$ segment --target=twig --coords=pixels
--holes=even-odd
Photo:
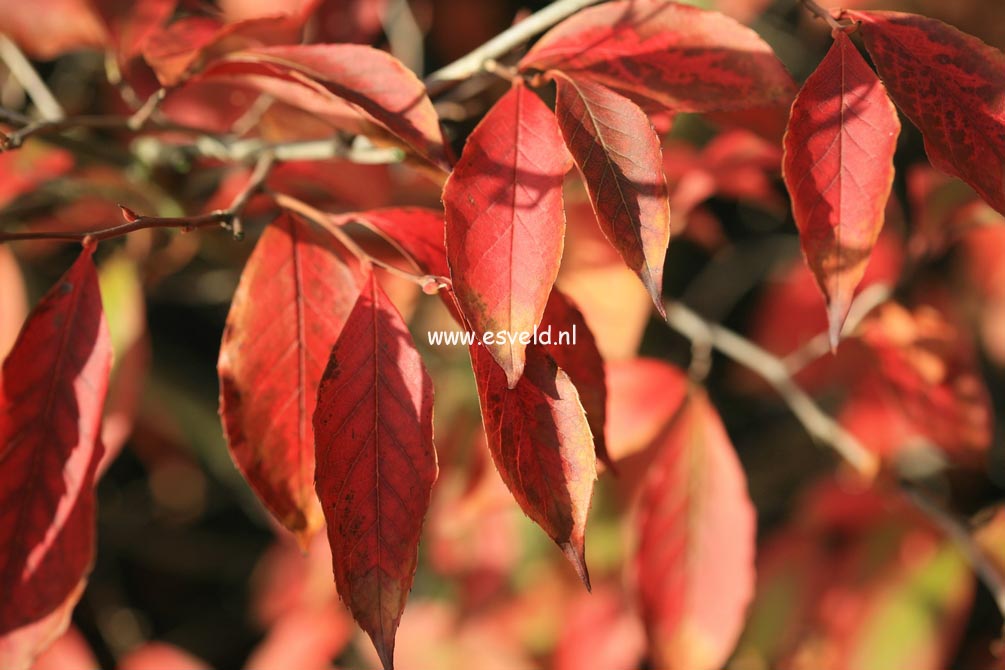
[[[949,537],[954,540],[966,557],[975,572],[991,593],[1001,614],[1005,617],[1005,578],[991,561],[979,545],[970,531],[963,523],[917,489],[905,489],[906,496]]]
[[[843,30],[847,26],[834,18],[830,11],[820,5],[814,0],[800,0],[807,10],[814,14],[817,18],[825,20],[833,30]]]
[[[337,136],[327,139],[270,143],[256,138],[238,139],[230,136],[206,134],[203,130],[180,124],[156,120],[147,120],[142,128],[131,127],[136,116],[77,116],[54,121],[33,121],[12,110],[0,108],[0,121],[20,127],[7,135],[0,148],[8,150],[19,148],[29,137],[47,135],[73,129],[119,130],[138,133],[143,130],[173,131],[196,135],[193,144],[180,146],[166,144],[154,137],[143,137],[137,153],[149,163],[171,162],[170,157],[189,154],[231,162],[243,162],[253,160],[266,153],[271,153],[278,161],[342,159],[359,164],[390,164],[402,162],[407,156],[402,149],[395,147],[378,147],[361,137],[350,143]]]
[[[127,119],[126,124],[128,130],[137,131],[145,127],[151,119],[166,96],[167,92],[165,88],[160,88],[148,97],[148,98],[136,112]]]
[[[53,94],[26,57],[16,44],[4,35],[0,35],[0,59],[7,65],[12,75],[21,85],[31,98],[44,120],[53,121],[64,118],[65,113]]]
[[[383,17],[383,26],[392,54],[415,73],[421,73],[424,68],[423,42],[424,38],[422,31],[407,0],[391,0]]]
[[[210,212],[205,214],[182,217],[160,217],[140,215],[125,207],[120,205],[126,223],[100,230],[83,232],[61,231],[30,231],[15,233],[0,232],[0,243],[13,241],[32,240],[95,242],[122,236],[139,230],[157,228],[177,228],[188,231],[215,225],[230,229],[236,238],[240,239],[243,232],[241,228],[240,217],[253,195],[261,189],[276,159],[270,154],[263,154],[256,166],[248,183],[234,199],[227,209]]]
[[[877,284],[868,288],[857,296],[850,307],[848,315],[842,328],[842,339],[851,335],[872,311],[890,299],[894,289],[884,284]],[[786,355],[783,361],[790,375],[794,375],[819,358],[831,352],[830,340],[828,331],[822,331],[797,349]]]
[[[474,74],[482,71],[487,61],[499,58],[537,34],[544,31],[578,11],[591,5],[597,4],[602,0],[558,0],[549,5],[503,32],[463,57],[429,75],[425,81],[431,96],[449,87],[451,83],[463,80]]]
[[[676,302],[668,301],[665,305],[668,325],[692,341],[708,341],[713,348],[760,375],[775,389],[807,431],[818,442],[831,447],[860,474],[871,479],[877,473],[879,465],[877,457],[863,446],[856,438],[841,427],[832,417],[828,416],[792,378],[782,360],[739,335],[721,326],[707,322],[689,308]]]

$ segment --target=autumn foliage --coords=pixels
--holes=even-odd
[[[1005,372],[1005,120],[1005,11],[988,3],[923,3],[931,16],[858,0],[839,10],[805,0],[789,11],[755,0],[687,4],[665,0],[561,0],[551,3],[372,0],[49,0],[0,4],[0,510],[0,670],[116,668],[442,668],[900,670],[1005,668],[1005,460],[994,438]]]

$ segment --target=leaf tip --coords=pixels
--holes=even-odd
[[[394,633],[392,632],[388,639],[383,639],[378,635],[372,635],[371,638],[380,660],[383,670],[394,670],[393,658],[394,646]]]
[[[843,298],[832,298],[828,304],[828,336],[831,352],[832,354],[836,353],[842,337],[842,332],[850,306],[850,300]]]
[[[565,555],[573,567],[586,588],[588,592],[592,592],[591,584],[587,566],[585,560],[585,543],[581,540],[574,545],[572,542],[564,542],[559,545]]]

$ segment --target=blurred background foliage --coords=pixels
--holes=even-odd
[[[320,538],[306,555],[268,517],[230,461],[217,415],[216,359],[229,302],[247,254],[272,213],[265,203],[253,202],[243,243],[224,233],[144,231],[102,246],[97,257],[117,360],[104,439],[117,453],[100,485],[98,559],[69,634],[38,666],[89,647],[100,667],[176,667],[181,649],[212,668],[377,667],[373,651],[336,600],[326,543]],[[787,409],[756,376],[717,358],[707,385],[744,465],[759,518],[758,595],[730,669],[798,668],[1002,670],[1001,621],[991,596],[976,583],[960,552],[920,515],[891,495],[857,489],[835,473],[835,456],[814,445]],[[588,596],[547,538],[523,516],[494,471],[481,434],[476,395],[465,350],[424,346],[426,330],[451,327],[437,300],[390,276],[382,278],[411,323],[437,385],[436,431],[441,470],[420,549],[420,566],[398,638],[398,662],[404,670],[461,668],[614,670],[646,667],[644,634],[630,595],[631,501],[646,464],[646,412],[659,413],[661,387],[639,388],[630,375],[611,374],[611,442],[622,473],[601,475],[590,519],[588,556],[595,592]],[[681,116],[664,140],[664,156],[677,232],[667,258],[666,292],[783,356],[826,330],[822,301],[802,261],[780,174],[779,119],[733,121]],[[935,303],[953,315],[960,343],[977,355],[995,407],[996,440],[986,463],[933,469],[922,460],[902,466],[932,469],[928,481],[961,516],[981,515],[981,540],[995,559],[1005,564],[1005,512],[988,508],[1005,497],[1005,457],[1000,430],[1005,402],[1005,226],[964,226],[1001,220],[964,186],[928,168],[919,132],[905,122],[887,224],[864,285],[894,284],[902,301]],[[145,213],[173,216],[224,207],[247,177],[247,168],[188,156],[163,138],[129,141],[94,130],[55,142],[33,139],[17,152],[0,154],[0,226],[84,230],[112,225],[121,217],[116,202]],[[687,367],[691,345],[658,321],[641,286],[601,236],[579,183],[569,180],[569,234],[560,285],[582,308],[612,369],[639,353]],[[467,52],[545,3],[516,0],[410,0],[410,16],[388,14],[390,0],[360,3],[350,38],[384,47],[427,74]],[[439,206],[439,184],[407,166],[362,166],[330,161],[282,165],[269,179],[271,189],[295,191],[325,211],[349,211],[400,204]],[[791,0],[708,0],[694,4],[723,11],[752,26],[771,44],[799,82],[811,72],[829,45],[828,29]],[[0,249],[0,348],[7,350],[24,314],[74,258],[74,245],[27,241]],[[102,114],[125,109],[98,52],[75,51],[37,66],[68,114]],[[851,343],[805,368],[798,379],[865,441],[880,439],[884,420],[845,402],[850,382],[869,363]],[[1005,6],[983,0],[847,0],[843,5],[913,11],[942,19],[999,47],[1005,47]],[[185,122],[226,129],[245,118],[255,99],[247,91],[202,89],[164,108]],[[489,76],[463,85],[436,100],[456,148],[506,84]],[[265,112],[248,132],[282,136],[300,117],[278,107]],[[29,103],[17,81],[0,66],[0,104],[23,111]],[[189,1],[179,11],[207,12],[206,4]]]

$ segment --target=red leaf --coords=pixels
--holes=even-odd
[[[444,242],[444,217],[442,212],[429,209],[408,207],[400,208],[374,209],[364,212],[339,216],[342,221],[358,221],[372,228],[392,245],[401,251],[406,258],[412,259],[422,273],[445,277],[449,275]]]
[[[90,568],[94,549],[94,478],[102,450],[99,433],[111,362],[111,349],[94,266],[89,247],[33,310],[3,367],[0,399],[0,470],[4,475],[0,482],[0,546],[5,547],[0,563],[0,633],[6,633],[47,616],[69,597]]]
[[[14,41],[30,56],[44,60],[49,60],[68,52],[84,48],[100,48],[107,39],[107,33],[99,16],[88,0],[46,0],[28,6],[15,2],[0,2],[0,32]]]
[[[317,607],[301,607],[285,615],[272,625],[266,637],[254,650],[246,663],[246,668],[267,670],[271,668],[296,668],[300,670],[329,670],[333,659],[347,646],[355,633],[355,629],[342,607],[333,599]]]
[[[172,668],[191,670],[210,670],[210,666],[204,661],[196,657],[184,650],[169,643],[159,642],[148,642],[131,651],[119,659],[118,670],[165,670]]]
[[[462,312],[479,337],[488,332],[504,335],[485,347],[505,372],[510,389],[521,377],[525,362],[526,343],[519,336],[529,334],[541,320],[561,259],[565,222],[562,191],[563,178],[570,166],[555,116],[534,93],[518,83],[495,105],[468,138],[462,156],[444,188],[447,254],[455,293]]]
[[[638,618],[629,606],[622,591],[607,585],[603,585],[590,594],[583,593],[571,602],[566,615],[561,622],[561,630],[553,654],[552,670],[629,670],[640,667],[640,663],[645,653],[645,636]]]
[[[533,345],[527,348],[527,366],[515,388],[508,388],[505,374],[493,361],[486,346],[475,344],[470,351],[489,448],[498,471],[523,511],[559,545],[588,589],[589,578],[585,560],[585,528],[596,476],[596,459],[590,427],[575,387],[571,380],[540,347]]]
[[[221,413],[231,455],[261,500],[283,525],[296,534],[303,545],[324,523],[314,490],[314,438],[312,420],[318,386],[329,350],[339,336],[358,293],[354,272],[340,259],[333,239],[300,219],[287,214],[266,229],[248,261],[232,303],[220,353]]]
[[[161,85],[167,87],[177,86],[215,59],[233,51],[293,40],[299,32],[299,24],[289,16],[262,17],[225,25],[214,18],[195,16],[181,19],[150,36],[143,49],[144,58],[156,74]]]
[[[556,114],[565,142],[582,173],[599,223],[606,236],[619,251],[629,267],[637,273],[647,288],[659,312],[663,313],[662,296],[663,266],[670,235],[670,212],[666,179],[663,174],[660,141],[645,113],[630,100],[588,79],[577,80],[560,75],[555,78],[557,85]]]
[[[1005,213],[1005,111],[1001,101],[1005,95],[1005,54],[977,39],[937,20],[917,15],[892,12],[854,12],[846,14],[859,21],[865,45],[892,97],[900,108],[922,132],[927,153],[934,167],[967,181],[998,212]]]
[[[386,670],[392,669],[395,634],[414,575],[421,527],[437,472],[436,456],[432,440],[432,384],[402,319],[370,273],[332,353],[320,385],[314,421],[317,461],[316,487],[327,519],[337,589],[360,625],[370,635]]]
[[[449,167],[438,118],[422,82],[400,62],[388,53],[366,46],[347,44],[321,44],[315,45],[269,47],[249,50],[230,55],[207,68],[204,77],[248,75],[275,79],[294,84],[270,91],[285,102],[308,109],[316,108],[319,97],[344,108],[346,102],[359,109],[403,141],[421,156],[444,168]]]
[[[0,666],[6,670],[86,670],[90,670],[98,665],[93,662],[88,664],[80,663],[81,667],[75,668],[70,665],[66,657],[59,659],[61,663],[55,667],[41,662],[46,658],[45,650],[57,650],[59,641],[70,625],[72,613],[86,586],[86,579],[82,579],[53,611],[39,619],[0,636]]]
[[[924,306],[912,312],[895,303],[886,303],[862,324],[862,338],[873,357],[842,411],[841,420],[867,447],[884,456],[895,457],[921,440],[932,443],[958,462],[971,465],[983,463],[992,440],[993,414],[988,392],[965,334],[934,309]]]
[[[597,458],[613,470],[614,464],[608,453],[604,431],[607,411],[607,392],[604,363],[593,336],[582,314],[569,298],[554,288],[549,299],[538,333],[541,340],[547,332],[552,344],[542,344],[543,349],[570,378],[577,390],[593,436]],[[557,340],[563,332],[568,335],[570,341],[563,343]]]
[[[25,283],[16,259],[9,245],[1,245],[0,250],[0,286],[4,287],[0,300],[0,357],[6,357],[14,343],[28,313],[28,302]]]
[[[547,33],[520,62],[521,69],[559,70],[580,80],[587,79],[605,85],[650,108],[656,104],[678,111],[692,112],[763,107],[791,100],[795,88],[790,76],[768,46],[754,31],[721,14],[663,0],[623,0],[580,11]]]
[[[836,31],[832,48],[803,86],[793,105],[784,142],[783,176],[792,198],[794,215],[806,259],[827,301],[831,347],[835,350],[855,291],[867,267],[869,257],[882,227],[894,176],[893,157],[901,125],[882,84],[844,32]]]
[[[111,41],[114,45],[119,63],[124,64],[141,53],[149,39],[159,31],[175,12],[177,0],[93,0],[111,34]]]
[[[618,462],[641,451],[651,445],[664,428],[681,408],[687,397],[688,379],[685,373],[662,360],[642,358],[610,363],[606,369],[609,392],[609,403],[606,430],[607,439],[613,459]]]
[[[83,634],[75,627],[69,626],[66,631],[50,645],[46,651],[35,660],[32,670],[93,670],[100,666]],[[10,668],[12,664],[4,662],[2,667]],[[63,615],[68,617],[69,610]]]
[[[743,627],[745,612],[754,590],[755,513],[747,492],[744,473],[717,413],[702,391],[696,391],[660,440],[659,452],[644,484],[640,502],[639,532],[640,542],[635,559],[642,612],[647,628],[655,666],[668,669],[707,670],[721,667],[729,657]]]

